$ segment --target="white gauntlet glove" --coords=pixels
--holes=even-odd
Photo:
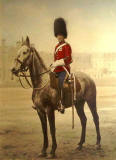
[[[59,66],[64,66],[65,65],[64,60],[65,59],[59,59],[61,60],[56,60],[56,61],[52,63],[51,68],[52,73],[56,67]]]
[[[59,60],[55,60],[57,61],[53,62],[52,66],[54,67],[61,66],[65,65],[64,60],[65,59],[61,59]]]

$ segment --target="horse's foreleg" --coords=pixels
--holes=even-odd
[[[85,101],[83,100],[81,100],[77,102],[75,106],[76,108],[76,110],[80,119],[82,128],[81,137],[79,144],[78,142],[78,147],[77,147],[80,151],[82,148],[82,146],[85,141],[86,129],[86,125],[87,119],[84,112],[84,107]]]
[[[52,147],[49,158],[54,158],[55,156],[55,151],[57,147],[56,137],[55,132],[56,132],[55,125],[55,115],[54,110],[52,110],[51,108],[47,110],[49,111],[47,112],[48,116],[49,123],[51,136],[52,136]]]
[[[40,118],[42,127],[43,135],[44,141],[42,150],[39,156],[41,157],[45,157],[47,155],[46,152],[48,145],[48,141],[47,128],[47,121],[46,114],[43,112],[39,110],[37,110],[37,112]]]

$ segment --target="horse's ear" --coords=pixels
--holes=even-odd
[[[24,42],[24,40],[22,36],[22,45]]]
[[[28,35],[26,38],[26,44],[29,48],[30,46],[30,41]]]

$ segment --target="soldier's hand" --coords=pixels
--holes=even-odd
[[[51,67],[50,71],[53,72],[54,72],[54,69],[56,68],[52,67]]]

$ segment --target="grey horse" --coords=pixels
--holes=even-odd
[[[44,63],[42,59],[34,47],[31,47],[29,37],[27,36],[26,40],[23,42],[21,48],[19,49],[17,57],[16,57],[14,66],[11,71],[12,71],[12,73],[18,76],[25,68],[28,68],[29,70],[30,75],[33,87],[32,99],[34,106],[36,106],[39,117],[41,122],[43,134],[43,145],[41,153],[39,155],[40,157],[55,158],[55,153],[57,146],[56,138],[55,131],[56,133],[55,124],[55,110],[57,110],[57,91],[54,89],[50,87],[50,83],[48,80],[48,82],[43,88],[42,85],[44,80],[45,82],[45,80],[44,76],[41,76],[41,73],[47,71],[47,68]],[[86,101],[92,114],[96,129],[97,137],[97,143],[96,141],[97,148],[100,148],[100,140],[101,140],[99,124],[99,117],[97,112],[96,103],[96,86],[94,82],[89,76],[84,73],[80,72],[76,72],[78,73],[75,73],[76,81],[78,78],[78,82],[79,80],[81,86],[81,90],[76,92],[78,93],[77,94],[75,106],[77,113],[80,119],[82,128],[81,137],[77,147],[79,150],[82,149],[83,143],[85,142],[86,128],[86,124],[87,120],[86,116],[84,112],[84,105]],[[47,155],[48,142],[47,127],[47,116],[49,123],[51,136],[52,138],[52,146],[51,151],[49,155]],[[68,107],[66,108],[70,107],[72,106],[66,106]]]

